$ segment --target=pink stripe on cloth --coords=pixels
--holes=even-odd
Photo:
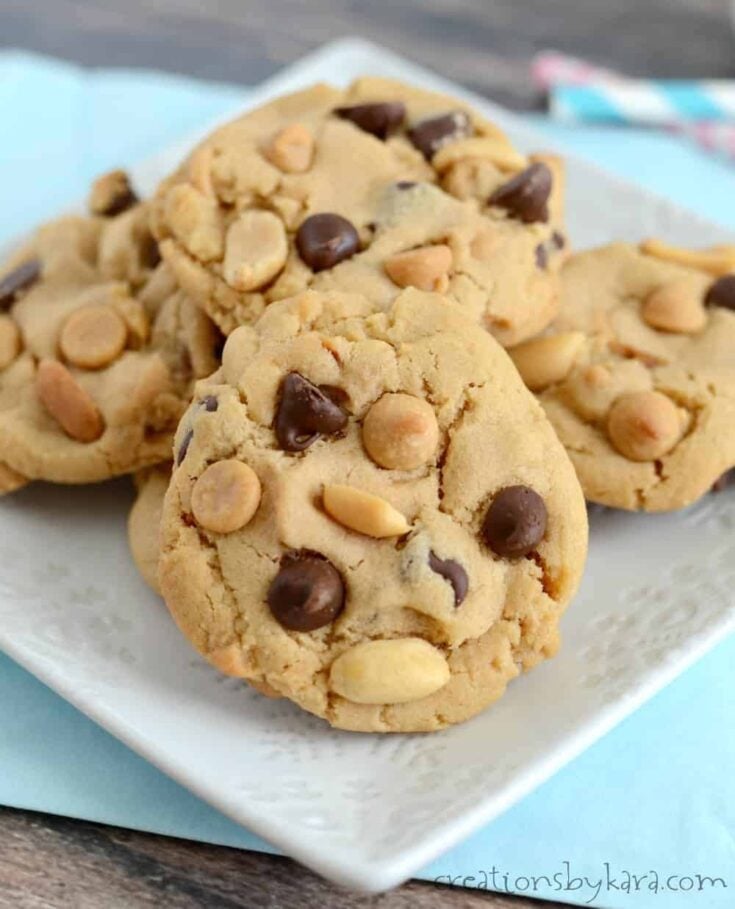
[[[711,150],[716,147],[716,128],[717,124],[704,122],[694,124],[691,128],[691,135],[703,146]]]
[[[614,72],[594,65],[581,59],[565,55],[556,51],[551,50],[538,53],[533,59],[531,65],[531,70],[534,81],[539,88],[550,89],[559,84],[574,85],[584,85],[612,83],[625,81],[625,77]]]
[[[625,76],[581,59],[552,50],[539,52],[533,59],[531,65],[531,73],[534,83],[540,88],[552,94],[555,87],[562,85],[587,86],[619,84],[629,81]],[[705,121],[674,121],[664,127],[667,131],[688,137],[705,150],[735,159],[735,124]]]

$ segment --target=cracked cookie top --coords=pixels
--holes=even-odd
[[[529,387],[535,390],[574,463],[588,500],[631,510],[666,511],[689,505],[708,491],[724,473],[735,465],[735,246],[689,251],[649,240],[639,247],[618,243],[573,256],[562,270],[562,308],[551,332],[510,352]]]
[[[537,333],[552,320],[557,304],[557,274],[564,253],[562,162],[550,155],[527,156],[515,150],[500,129],[457,100],[384,79],[362,78],[343,91],[323,84],[276,100],[215,131],[157,192],[153,224],[163,255],[181,284],[226,332],[257,319],[267,304],[307,289],[360,292],[378,308],[387,308],[405,286],[444,293],[507,347]]]
[[[176,464],[166,498],[161,529],[160,585],[171,612],[193,645],[219,669],[286,697],[341,728],[381,731],[431,730],[466,719],[500,696],[509,680],[557,650],[559,617],[578,585],[586,554],[587,528],[584,502],[574,470],[541,409],[498,344],[440,295],[406,288],[388,311],[376,313],[363,295],[308,291],[270,306],[255,325],[237,328],[225,342],[222,370],[200,385],[178,430],[174,450]]]
[[[148,206],[138,203],[123,174],[119,171],[96,182],[90,201],[94,215],[62,218],[44,225],[0,272],[0,447],[3,464],[0,473],[0,490],[9,491],[27,478],[69,483],[98,481],[169,459],[173,432],[189,399],[194,380],[211,373],[220,364],[215,350],[219,333],[206,315],[178,289],[167,266],[159,261],[157,246],[148,229]]]

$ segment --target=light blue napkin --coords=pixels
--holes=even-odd
[[[732,702],[735,685],[735,640],[729,640],[544,786],[492,824],[423,871],[424,878],[616,909],[677,909],[682,906],[723,908],[735,905],[735,729]],[[146,156],[234,107],[246,90],[140,72],[88,72],[23,53],[0,54],[0,243],[78,199],[95,173]],[[231,846],[268,850],[265,844],[188,793],[124,747],[8,659],[0,656],[0,803]],[[684,142],[655,134],[555,127],[537,119],[550,136],[569,148],[735,228],[735,170],[706,157]]]

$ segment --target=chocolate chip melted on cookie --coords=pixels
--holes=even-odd
[[[183,438],[176,457],[176,462],[177,466],[181,464],[185,458],[189,447],[193,437],[193,430],[189,429],[185,434]]]
[[[507,210],[510,216],[525,223],[547,222],[549,217],[548,202],[552,189],[553,178],[549,167],[542,163],[534,163],[500,187],[489,197],[488,204]]]
[[[342,119],[348,120],[364,131],[384,140],[402,124],[406,113],[405,103],[399,102],[379,102],[340,107],[335,110],[335,114]]]
[[[347,421],[347,416],[344,411],[333,399],[336,395],[333,389],[331,395],[323,391],[295,371],[287,375],[281,385],[281,396],[276,415],[274,428],[279,445],[283,450],[295,452],[303,451],[323,435],[334,435],[343,429]]]
[[[312,631],[331,623],[343,609],[345,598],[345,586],[340,574],[331,562],[318,553],[305,550],[286,553],[282,559],[280,569],[270,586],[267,597],[268,604],[275,619],[285,628],[296,631]]]
[[[482,528],[482,534],[488,546],[498,555],[511,558],[526,556],[539,544],[545,535],[547,522],[547,510],[543,499],[539,494],[529,487],[518,485],[504,488],[496,495],[487,512]]]
[[[455,601],[455,606],[459,606],[465,598],[468,590],[469,584],[467,574],[463,567],[457,561],[450,559],[440,559],[432,550],[429,555],[429,565],[431,569],[449,582],[453,589]]]
[[[41,262],[37,259],[32,259],[18,266],[0,280],[0,309],[4,309],[10,306],[18,292],[28,288],[40,278],[41,272]]]
[[[468,116],[464,111],[458,110],[439,116],[421,121],[408,131],[408,136],[413,145],[422,153],[427,160],[431,160],[434,154],[447,144],[469,135],[471,131],[471,124]]]
[[[359,237],[355,228],[350,221],[340,215],[329,213],[319,213],[306,218],[299,228],[296,235],[296,243],[299,254],[305,263],[316,272],[328,269],[355,254],[359,248]]]
[[[714,282],[707,292],[705,300],[705,305],[719,307],[735,311],[735,275],[727,275]]]

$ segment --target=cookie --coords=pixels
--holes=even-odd
[[[206,315],[179,290],[166,264],[158,261],[157,247],[147,227],[148,207],[129,201],[122,212],[119,185],[116,195],[92,194],[96,211],[111,207],[115,214],[63,218],[45,225],[0,273],[0,438],[6,489],[14,476],[68,483],[97,481],[170,459],[172,435],[189,399],[194,380],[218,368],[216,349],[219,333]]]
[[[171,467],[168,463],[143,470],[135,474],[136,497],[128,517],[127,532],[129,548],[137,569],[147,584],[154,592],[159,593],[158,577],[159,545],[159,534],[164,498],[171,476]]]
[[[0,463],[0,496],[17,490],[28,484],[28,480],[23,475],[4,464]]]
[[[160,585],[170,611],[195,648],[220,670],[287,698],[339,728],[379,732],[433,730],[467,719],[501,696],[509,680],[557,651],[559,618],[578,585],[587,550],[586,508],[572,465],[540,408],[499,345],[442,296],[410,288],[402,291],[389,311],[375,313],[371,301],[358,294],[308,292],[270,306],[255,325],[237,328],[225,343],[222,370],[197,386],[194,400],[176,433],[174,470],[161,525]]]
[[[571,257],[562,273],[562,309],[550,335],[523,344],[510,353],[530,387],[537,392],[547,414],[569,452],[588,500],[628,510],[665,511],[681,508],[698,500],[735,462],[735,273],[735,247],[687,251],[650,240],[639,247],[618,243]]]
[[[323,84],[276,100],[217,130],[194,151],[178,172],[161,185],[154,208],[153,229],[161,244],[161,252],[182,285],[226,333],[259,317],[268,303],[311,289],[358,292],[385,310],[405,286],[445,293],[507,347],[539,332],[551,321],[558,303],[558,272],[563,256],[563,168],[556,156],[527,156],[514,149],[500,129],[458,100],[382,79],[362,78],[343,91]]]

